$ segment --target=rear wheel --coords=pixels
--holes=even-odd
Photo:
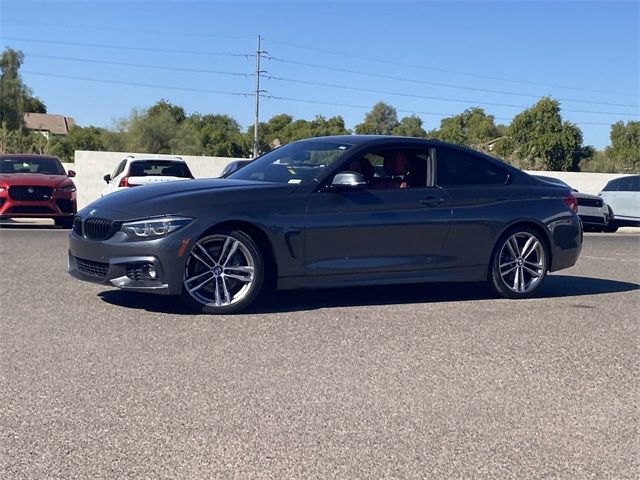
[[[619,227],[616,220],[615,220],[613,212],[609,206],[609,220],[608,224],[604,227],[602,231],[605,232],[609,233],[613,233],[617,231]]]
[[[72,228],[73,224],[73,218],[66,217],[62,217],[60,218],[54,218],[54,222],[55,226],[61,227],[67,229],[68,229]]]
[[[494,290],[503,297],[515,299],[531,297],[538,289],[545,279],[548,269],[548,252],[544,241],[538,232],[529,228],[523,227],[511,230],[500,238],[493,255],[490,282]]]
[[[189,307],[198,312],[214,314],[225,314],[238,312],[251,304],[259,293],[262,287],[264,276],[264,264],[261,253],[254,241],[242,231],[221,231],[200,239],[193,245],[186,263],[183,276],[182,299]]]

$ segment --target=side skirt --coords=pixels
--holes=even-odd
[[[353,274],[290,277],[278,278],[278,290],[288,290],[306,288],[327,288],[357,286],[403,284],[437,282],[481,282],[487,280],[488,265],[483,265],[452,269],[434,270],[426,272],[406,272],[375,274]]]

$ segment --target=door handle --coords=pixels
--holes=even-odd
[[[436,196],[429,196],[419,201],[421,205],[430,206],[435,206],[443,204],[446,200],[442,197]]]

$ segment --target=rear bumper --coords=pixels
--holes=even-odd
[[[580,218],[584,226],[607,226],[609,223],[609,216],[604,216],[600,217],[598,216],[594,216],[580,215]]]
[[[549,270],[553,272],[573,266],[577,261],[582,249],[583,241],[583,232],[582,223],[580,219],[577,215],[573,214],[570,216],[554,222],[548,226],[550,233],[552,262]]]

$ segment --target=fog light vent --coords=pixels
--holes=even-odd
[[[145,276],[149,279],[154,280],[157,278],[157,273],[153,265],[151,264],[144,264],[142,268],[142,272],[144,276]]]
[[[156,280],[158,276],[157,277],[157,272],[153,264],[147,263],[143,264],[127,264],[126,269],[126,276],[130,279],[136,281],[143,281]]]

